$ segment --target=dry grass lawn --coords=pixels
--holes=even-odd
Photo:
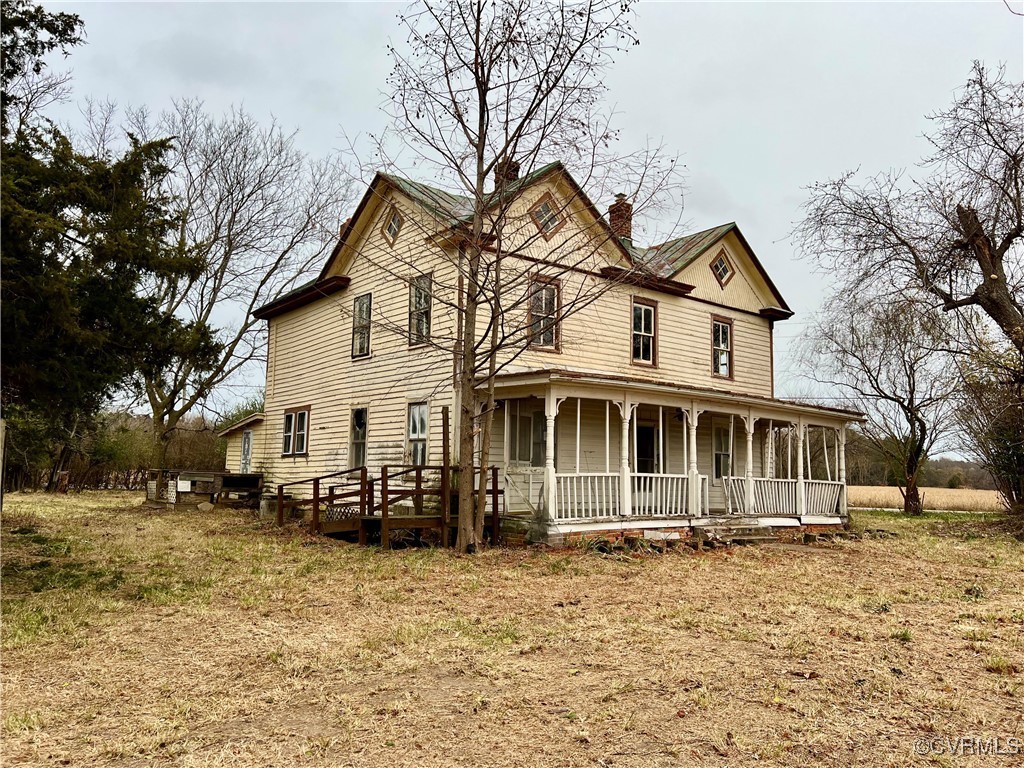
[[[378,551],[273,528],[242,512],[153,513],[134,495],[69,496],[9,495],[3,509],[3,764],[25,766],[685,766],[1010,765],[1013,758],[915,756],[915,739],[1024,738],[1024,548],[982,516],[930,515],[914,522],[879,513],[857,515],[856,525],[893,530],[900,535],[812,547],[781,545],[697,554],[682,551],[633,559],[579,551],[497,550],[467,558],[436,550]]]
[[[991,490],[961,489],[953,489],[937,487],[921,487],[921,491],[924,507],[929,510],[974,512],[1001,512],[1004,508],[999,493]],[[881,486],[848,486],[848,497],[850,506],[877,509],[903,509],[903,500],[898,488]]]

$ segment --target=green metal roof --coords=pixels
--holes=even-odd
[[[735,221],[671,240],[664,243],[646,248],[632,247],[634,258],[660,277],[667,278],[671,277],[693,262],[708,249],[736,227]]]
[[[380,175],[403,193],[425,208],[442,222],[451,225],[470,220],[472,216],[472,198],[448,192],[432,186],[393,175],[384,173]],[[515,195],[554,169],[562,165],[557,161],[542,166],[505,187],[500,193],[496,191],[489,194],[486,200],[488,207],[497,203],[504,197]]]

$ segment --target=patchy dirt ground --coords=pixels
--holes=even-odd
[[[974,749],[957,738],[993,740],[1004,753],[1024,734],[1024,545],[997,532],[983,516],[931,516],[911,522],[880,514],[859,516],[854,523],[900,534],[820,547],[777,546],[620,559],[578,551],[497,550],[466,558],[435,550],[379,551],[277,530],[241,512],[153,513],[133,495],[91,494],[76,497],[8,496],[3,509],[3,761],[4,765],[341,766],[685,766],[1010,765],[1021,756],[950,756]]]

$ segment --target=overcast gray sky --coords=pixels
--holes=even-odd
[[[948,105],[976,58],[992,66],[1004,63],[1011,78],[1022,80],[1024,18],[1012,15],[1001,0],[988,2],[730,3],[643,2],[636,9],[641,44],[619,60],[608,82],[625,148],[640,148],[650,135],[681,154],[689,172],[685,217],[698,230],[735,219],[798,316],[777,326],[777,383],[780,396],[800,391],[800,382],[792,378],[788,353],[808,315],[817,308],[827,290],[827,277],[815,275],[795,257],[789,234],[805,196],[802,187],[858,166],[868,172],[913,165],[924,153],[925,114]],[[402,41],[395,17],[405,3],[45,3],[49,8],[73,11],[85,20],[88,43],[71,56],[76,99],[92,96],[161,110],[175,97],[201,97],[214,112],[240,103],[258,117],[275,116],[287,126],[299,128],[302,147],[318,154],[343,147],[342,130],[350,136],[382,129],[385,118],[379,108],[389,67],[386,43]],[[74,109],[67,109],[61,117],[74,121]]]

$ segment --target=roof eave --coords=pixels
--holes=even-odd
[[[231,433],[250,425],[261,422],[265,420],[265,413],[259,412],[247,416],[225,427],[217,433],[218,437],[224,437]]]
[[[269,319],[302,307],[321,298],[326,297],[345,289],[350,283],[350,278],[346,276],[334,276],[323,279],[317,279],[299,290],[294,291],[258,308],[252,312],[253,317],[260,319]]]

